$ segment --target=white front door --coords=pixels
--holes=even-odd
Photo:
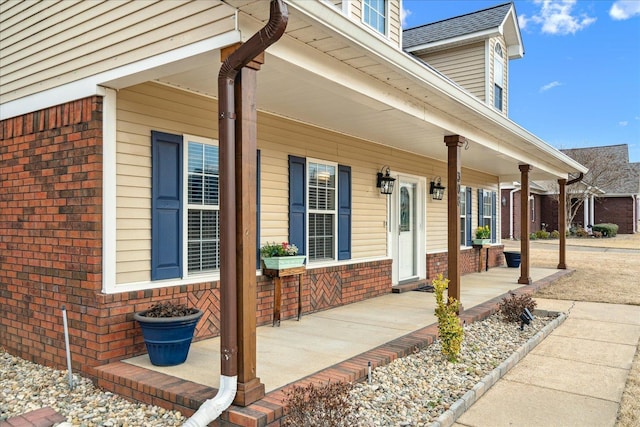
[[[412,182],[400,181],[398,199],[398,222],[397,226],[398,252],[398,281],[400,282],[417,277],[417,261],[416,256],[417,250],[416,246],[417,240],[417,223],[416,206],[417,184]]]

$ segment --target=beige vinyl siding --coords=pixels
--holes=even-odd
[[[435,52],[418,56],[423,60],[436,69],[480,99],[485,101],[486,76],[485,61],[485,42],[479,42],[469,45]]]
[[[61,1],[38,1],[10,2],[12,7],[2,14],[0,41],[3,47],[0,56],[0,76],[3,83],[0,92],[5,102],[106,71],[181,47],[233,30],[235,26],[233,9],[216,0],[206,1],[190,1],[184,0],[162,1],[141,0],[131,1],[85,1],[65,0]]]
[[[401,48],[400,44],[402,28],[401,29],[400,2],[387,0],[387,32],[389,33],[383,35],[391,41],[396,47]],[[363,0],[352,0],[349,4],[350,10],[350,18],[362,25],[365,25],[362,20]]]
[[[401,24],[401,19],[400,2],[392,1],[389,4],[388,31],[388,35],[389,39],[393,44],[399,48],[401,48],[401,35],[402,31]]]
[[[258,147],[261,151],[261,208],[260,242],[288,240],[288,156],[292,155],[334,162],[350,166],[352,173],[352,260],[384,257],[387,253],[387,203],[394,199],[381,195],[376,185],[376,173],[386,164],[394,174],[426,177],[426,192],[433,177],[440,176],[447,192],[451,189],[446,180],[446,163],[271,115],[258,113]],[[151,248],[151,130],[178,134],[187,134],[217,139],[217,100],[154,83],[147,83],[118,91],[117,101],[116,208],[116,284],[150,281]],[[434,201],[426,194],[426,243],[428,251],[445,251],[447,247],[447,200]],[[462,185],[497,191],[497,178],[463,168]],[[474,215],[477,215],[477,200],[474,192]]]
[[[503,52],[503,71],[504,75],[503,90],[503,114],[508,116],[508,98],[509,76],[509,61],[507,53],[506,43],[502,37],[495,37],[490,39],[489,44],[490,59],[489,63],[490,77],[489,81],[490,105],[494,106],[494,68],[495,48],[495,44],[499,42],[502,46]]]
[[[171,133],[199,135],[211,138],[217,138],[217,127],[216,104],[214,100],[196,96],[168,87],[156,84],[143,84],[119,91],[117,100],[116,197],[116,284],[150,281],[151,239],[151,130]]]

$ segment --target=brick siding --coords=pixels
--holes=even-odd
[[[95,306],[95,296],[102,286],[101,268],[102,232],[102,98],[92,97],[26,114],[0,122],[0,165],[0,303],[3,312],[0,318],[0,343],[9,351],[26,359],[58,367],[65,365],[64,341],[61,314],[63,304],[69,311],[69,324],[74,333],[71,342],[76,351],[83,347],[95,352],[96,330],[85,329],[86,316],[95,317],[88,309]],[[77,368],[84,360],[75,360]]]

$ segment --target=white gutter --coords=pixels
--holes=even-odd
[[[220,387],[218,392],[214,398],[206,400],[194,414],[186,422],[182,427],[200,427],[207,426],[211,421],[216,419],[230,406],[234,399],[237,391],[237,376],[232,377],[220,375]]]

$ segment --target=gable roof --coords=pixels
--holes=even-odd
[[[605,159],[608,168],[604,171],[605,175],[609,171],[616,174],[615,184],[609,184],[603,183],[597,185],[608,195],[627,195],[640,194],[640,163],[630,163],[628,153],[628,144],[620,144],[616,145],[568,149],[559,150],[580,162],[586,159],[594,159],[598,158]]]
[[[429,49],[450,44],[459,44],[487,38],[501,33],[505,38],[510,58],[521,58],[524,52],[515,10],[515,6],[510,2],[474,12],[408,29],[403,31],[403,49],[408,52],[415,53]]]

